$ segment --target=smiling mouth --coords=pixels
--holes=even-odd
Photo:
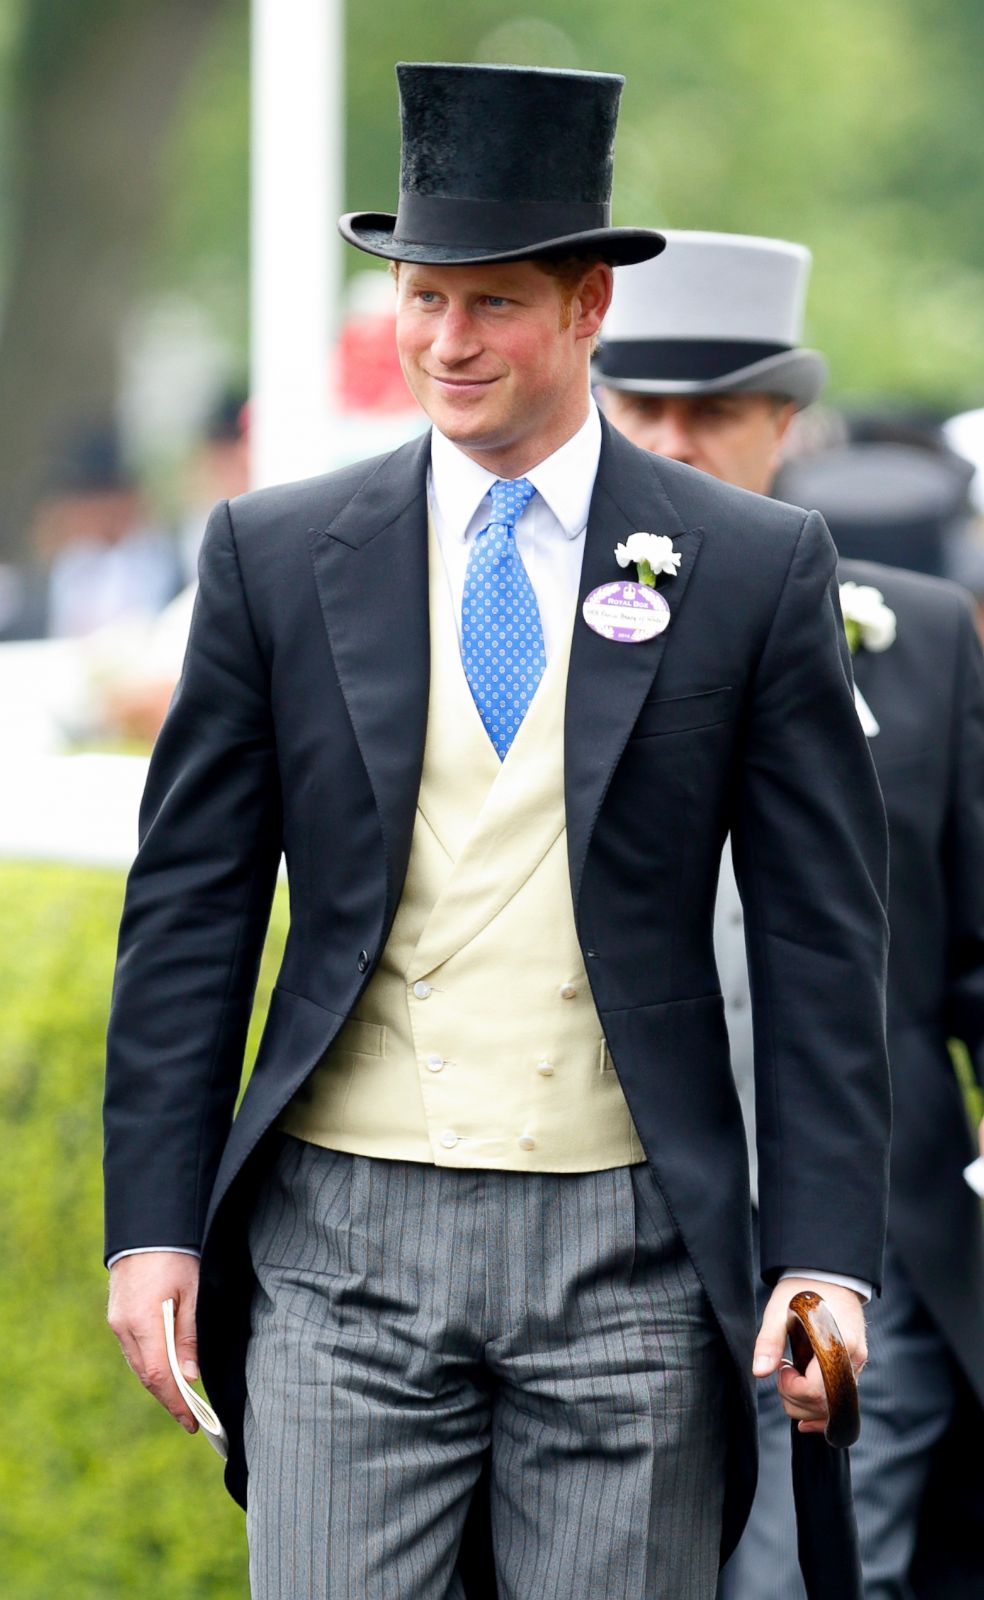
[[[429,373],[428,375],[435,382],[445,387],[464,390],[490,386],[496,380],[492,378],[485,379],[477,378],[455,378]]]

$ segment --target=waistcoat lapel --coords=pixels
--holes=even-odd
[[[427,434],[383,459],[326,527],[311,530],[311,553],[321,605],[340,686],[376,800],[383,837],[387,879],[386,927],[391,921],[403,885],[410,848],[425,738],[429,671],[426,478],[431,440]]]
[[[505,760],[500,764],[490,743],[488,748],[498,768],[483,804],[419,940],[408,975],[410,980],[434,969],[467,944],[502,909],[533,872],[565,827],[563,788],[563,705],[568,661],[567,632],[564,645],[551,660]],[[455,739],[455,728],[430,728],[429,738]],[[441,671],[461,671],[457,659],[442,664]]]
[[[483,725],[460,662],[460,644],[449,585],[438,541],[432,527],[429,534],[431,671],[427,723],[427,737],[418,803],[419,810],[452,864],[460,858],[502,765]]]
[[[700,545],[701,529],[684,529],[660,483],[656,459],[630,444],[602,418],[603,443],[587,527],[581,582],[572,638],[565,721],[565,778],[569,860],[574,905],[577,909],[582,872],[593,825],[613,772],[644,700],[652,687],[666,647],[672,644],[675,624]],[[596,587],[625,575],[615,561],[614,546],[635,530],[670,536],[683,559],[675,576],[657,580],[670,609],[670,622],[663,634],[638,644],[621,644],[601,637],[588,627],[580,610],[585,598]]]

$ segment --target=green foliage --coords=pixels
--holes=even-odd
[[[963,1093],[969,1120],[975,1131],[984,1117],[984,1089],[975,1074],[967,1047],[959,1040],[950,1040],[949,1047],[955,1070]]]
[[[103,1269],[100,1118],[104,1038],[122,886],[119,874],[7,863],[0,867],[0,1119],[0,1348],[3,1354],[5,1410],[0,1468],[0,1586],[8,1600],[131,1600],[140,1593],[162,1594],[169,1600],[241,1600],[246,1594],[244,1519],[222,1487],[220,1462],[203,1440],[188,1438],[143,1391],[124,1365],[105,1322],[106,1273]],[[287,917],[285,896],[277,904],[250,1045],[255,1050]]]
[[[227,0],[195,69],[161,156],[161,177],[164,200],[144,267],[145,288],[158,292],[176,288],[207,306],[220,334],[234,344],[239,340],[245,358],[248,306],[249,198],[249,6]]]

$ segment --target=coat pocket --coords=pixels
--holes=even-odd
[[[734,713],[734,696],[730,685],[720,688],[679,697],[650,700],[644,703],[633,729],[632,738],[643,738],[707,727],[729,720]]]

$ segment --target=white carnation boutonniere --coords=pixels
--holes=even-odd
[[[625,568],[634,562],[637,566],[638,581],[642,584],[654,587],[659,575],[675,576],[682,560],[681,554],[673,549],[672,541],[669,537],[640,531],[630,534],[624,542],[616,545],[615,556],[620,567]]]
[[[897,616],[886,603],[881,592],[873,586],[857,584],[849,581],[840,585],[840,600],[849,647],[853,655],[860,647],[877,654],[886,650],[895,642],[897,629]]]

